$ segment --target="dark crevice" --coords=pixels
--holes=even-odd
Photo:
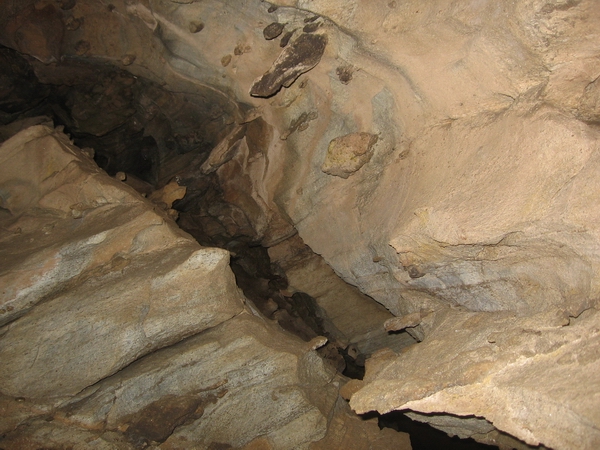
[[[379,429],[390,428],[400,432],[404,432],[410,434],[411,445],[413,450],[489,450],[498,449],[498,447],[493,445],[488,445],[477,442],[471,438],[466,439],[462,439],[455,436],[451,437],[446,433],[431,426],[425,423],[412,420],[399,410],[378,416]]]

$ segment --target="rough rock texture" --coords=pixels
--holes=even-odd
[[[599,140],[600,12],[596,0],[453,1],[280,0],[271,4],[257,0],[184,2],[114,0],[109,7],[100,2],[80,0],[70,9],[32,9],[29,1],[3,4],[0,42],[44,62],[89,58],[120,66],[181,93],[212,93],[204,97],[222,106],[223,123],[242,125],[256,121],[271,137],[253,148],[247,135],[228,147],[215,172],[225,180],[232,203],[221,208],[232,231],[247,229],[253,240],[271,246],[292,237],[294,230],[343,279],[400,317],[410,317],[408,331],[422,343],[399,355],[386,354],[384,367],[377,369],[372,361],[365,386],[351,400],[356,409],[386,411],[403,408],[448,414],[451,418],[474,415],[526,442],[559,448],[595,448],[600,427],[600,403],[595,386],[597,345],[593,323],[600,293]],[[322,172],[330,141],[356,132],[379,137],[368,162],[346,179]],[[289,80],[279,55],[304,36],[322,36],[327,42],[318,61],[295,60]],[[81,25],[65,31],[59,46],[46,30],[61,18],[85,19]],[[262,32],[273,21],[296,33],[267,41]],[[481,421],[468,420],[455,428],[481,435]],[[252,97],[252,88],[267,72],[265,98]],[[568,377],[586,379],[558,391]],[[192,33],[189,23],[201,20],[205,27]],[[507,338],[487,342],[491,329]],[[413,374],[437,373],[435,380]],[[37,74],[49,67],[37,62]],[[414,381],[405,389],[403,379]]]
[[[125,366],[141,356],[223,322],[241,311],[243,304],[231,274],[226,271],[229,259],[226,251],[198,248],[175,226],[140,200],[137,194],[99,171],[93,162],[70,144],[66,136],[39,125],[20,133],[3,144],[0,159],[2,170],[0,177],[3,211],[1,301],[3,330],[0,346],[2,393],[16,397],[36,398],[72,395]],[[205,281],[190,283],[199,277]]]
[[[557,315],[553,317],[517,317],[512,313],[491,313],[484,315],[457,309],[448,309],[437,314],[425,341],[406,350],[400,357],[389,351],[380,353],[368,360],[364,387],[351,397],[351,406],[359,413],[376,409],[382,412],[407,409],[424,413],[445,412],[455,416],[453,421],[439,421],[436,426],[462,437],[473,437],[485,442],[499,444],[496,434],[488,435],[494,426],[531,445],[542,443],[549,448],[597,448],[600,444],[600,434],[597,429],[600,382],[595,374],[600,368],[600,330],[598,309],[590,309],[575,319]],[[488,420],[470,423],[460,416],[474,416]],[[452,347],[454,352],[443,355],[440,348]],[[417,420],[427,421],[427,416],[416,416]]]
[[[377,142],[377,136],[366,133],[352,133],[332,140],[329,144],[326,157],[322,167],[323,172],[346,179],[358,170],[371,159],[373,152],[372,146]]]
[[[269,70],[260,79],[255,82],[250,91],[250,94],[255,97],[270,97],[275,94],[283,87],[289,87],[301,74],[306,72],[315,67],[319,62],[324,52],[327,41],[327,36],[318,34],[302,34],[289,46],[285,48]]]
[[[287,289],[291,292],[305,292],[315,298],[331,324],[327,330],[332,339],[338,340],[343,347],[350,345],[355,346],[357,351],[364,355],[370,355],[380,348],[389,348],[397,351],[416,342],[407,334],[388,334],[382,325],[393,318],[387,310],[369,299],[357,289],[343,282],[319,255],[314,254],[297,235],[269,248],[270,259],[276,263],[285,271],[289,284]]]
[[[314,351],[316,347],[282,331],[277,324],[251,314],[229,268],[229,253],[223,249],[203,248],[177,227],[164,211],[122,182],[108,176],[60,131],[41,125],[27,128],[0,145],[0,250],[2,254],[0,269],[0,360],[0,447],[7,449],[76,448],[128,449],[149,448],[180,449],[239,448],[261,444],[261,448],[284,449],[306,448],[327,436],[328,442],[343,442],[344,436],[335,431],[342,422],[366,444],[370,440],[385,442],[390,448],[410,448],[406,435],[379,431],[375,424],[364,425],[337,405],[341,377]],[[182,194],[175,183],[149,196],[169,204]]]

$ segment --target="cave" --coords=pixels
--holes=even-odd
[[[595,449],[600,447],[600,178],[600,76],[600,11],[595,0],[435,1],[287,0],[26,0],[0,3],[0,439],[0,450],[81,449]]]

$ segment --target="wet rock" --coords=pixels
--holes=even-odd
[[[284,49],[272,66],[260,79],[256,80],[250,91],[250,95],[257,97],[269,97],[275,94],[283,87],[289,87],[299,76],[315,67],[319,62],[325,50],[327,39],[326,35],[316,34],[302,34],[289,46]]]
[[[335,139],[331,141],[328,148],[326,157],[321,169],[325,173],[343,178],[347,178],[358,170],[371,159],[373,152],[373,145],[378,141],[378,136],[368,133],[363,132],[349,134]]]

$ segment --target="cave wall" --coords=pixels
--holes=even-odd
[[[384,306],[400,319],[385,324],[392,330],[406,329],[421,342],[399,356],[385,352],[368,362],[365,383],[357,383],[350,404],[358,412],[408,409],[423,413],[445,413],[464,425],[463,435],[498,443],[499,436],[459,418],[475,415],[528,444],[562,448],[598,445],[597,359],[597,300],[599,292],[598,161],[600,11],[594,1],[531,0],[516,2],[466,1],[364,1],[308,0],[272,2],[249,1],[144,1],[27,3],[4,5],[4,30],[0,43],[35,57],[34,69],[41,78],[49,65],[84,59],[115,65],[178,92],[203,96],[203,102],[222,105],[224,122],[241,127],[195,169],[215,173],[230,202],[243,212],[257,241],[271,248],[289,239],[296,232],[344,280]],[[285,47],[281,37],[267,40],[263,31],[273,22],[286,24],[282,34],[296,30]],[[293,45],[303,36],[321,36],[306,54]],[[284,71],[282,62],[295,52],[301,56]],[[582,380],[564,387],[561,380]],[[268,137],[257,146],[256,134]]]

